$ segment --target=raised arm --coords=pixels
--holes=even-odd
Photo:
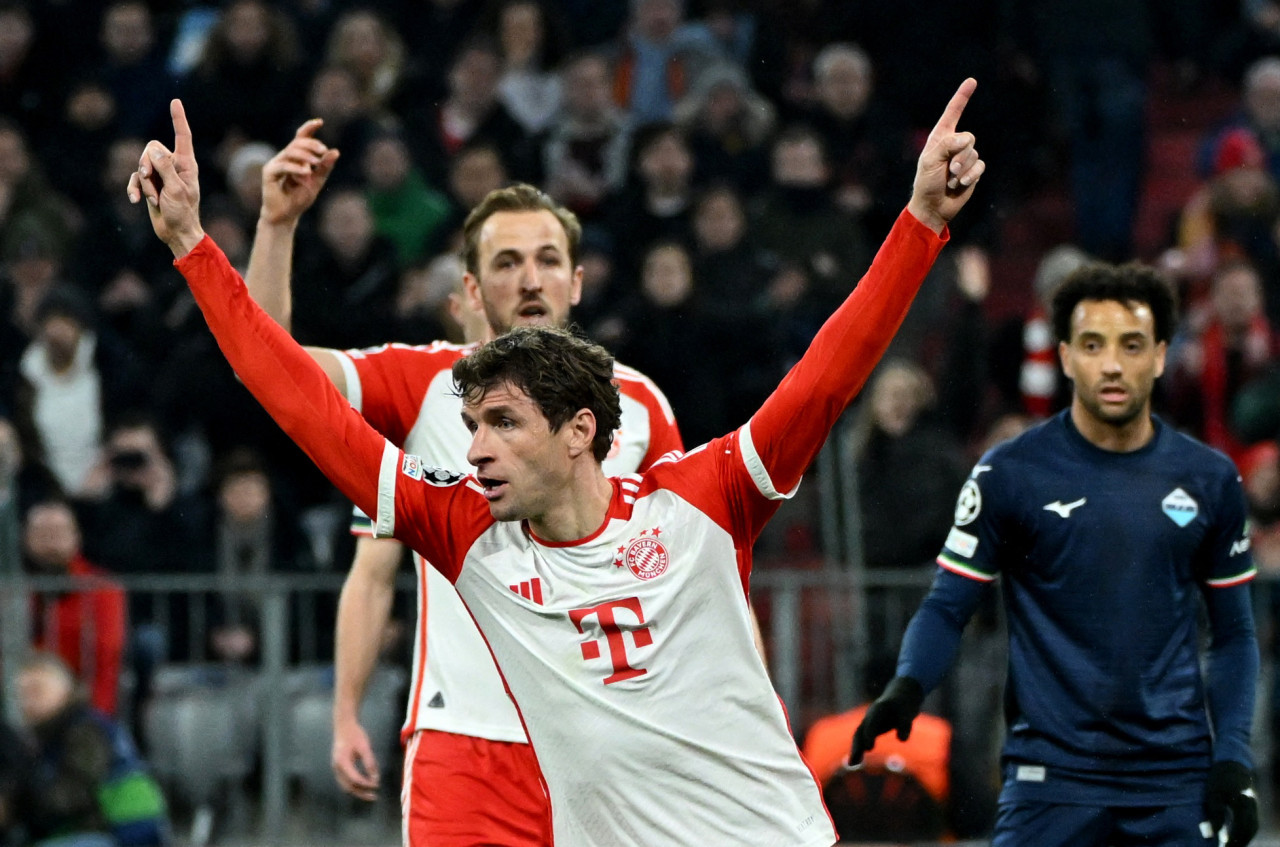
[[[986,167],[976,151],[973,134],[957,131],[957,123],[977,83],[969,78],[962,83],[929,136],[918,162],[912,197],[862,280],[817,334],[806,353],[759,410],[744,431],[748,452],[757,457],[778,493],[791,492],[820,449],[835,422],[871,373],[903,320],[919,288],[946,239],[946,225],[967,202]]]
[[[180,100],[170,104],[176,141],[172,152],[156,141],[149,142],[138,171],[130,180],[127,193],[134,203],[145,197],[153,229],[171,250],[226,358],[239,377],[283,429],[299,445],[346,496],[369,515],[378,513],[378,482],[386,441],[356,413],[301,347],[253,302],[244,283],[215,244],[205,236],[199,221],[199,182],[190,129]]]
[[[263,199],[245,280],[251,296],[274,319],[287,330],[291,330],[291,298],[292,257],[298,220],[314,203],[332,171],[339,156],[339,150],[329,148],[314,135],[324,123],[319,119],[311,119],[300,126],[293,139],[263,167]],[[349,396],[345,373],[337,353],[326,348],[308,347],[307,351],[344,395]]]

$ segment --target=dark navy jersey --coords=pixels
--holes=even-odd
[[[1228,458],[1156,420],[1153,441],[1135,452],[1115,453],[1093,446],[1076,431],[1068,410],[985,454],[961,490],[953,527],[937,563],[947,571],[981,582],[1002,577],[1010,639],[1005,758],[1012,781],[1049,789],[1053,773],[1086,785],[1147,784],[1152,787],[1202,778],[1213,748],[1199,661],[1198,622],[1201,592],[1238,585],[1256,574],[1248,549],[1245,502],[1237,471]]]

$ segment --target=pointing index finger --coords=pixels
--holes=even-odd
[[[977,85],[976,80],[967,77],[961,84],[947,105],[933,131],[934,136],[940,133],[951,133],[955,131],[960,119]]]
[[[194,157],[194,152],[191,132],[182,103],[179,99],[173,99],[170,108],[175,138],[174,145],[174,153],[179,156]]]

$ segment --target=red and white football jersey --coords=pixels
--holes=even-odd
[[[819,847],[836,841],[816,783],[802,760],[752,641],[745,593],[753,542],[782,497],[794,490],[833,426],[885,351],[944,241],[904,211],[863,280],[818,333],[809,349],[747,425],[676,460],[660,461],[644,476],[615,477],[607,518],[591,537],[568,543],[540,542],[522,522],[495,522],[474,478],[430,468],[384,439],[358,414],[299,345],[252,301],[237,273],[208,237],[177,262],[228,361],[267,410],[342,492],[375,518],[378,535],[396,534],[453,581],[499,662],[524,722],[549,790],[557,847],[738,844]]]
[[[526,735],[487,646],[450,582],[415,555],[414,560],[419,583],[411,689],[403,732],[431,729],[508,742],[526,742]],[[339,354],[351,403],[380,432],[428,467],[466,469],[471,436],[461,419],[462,401],[453,390],[452,365],[476,347],[439,342],[424,346],[391,345]],[[610,476],[645,469],[664,454],[682,449],[680,437],[668,401],[651,381],[633,369],[617,364],[614,373],[620,389],[622,420],[603,468]],[[370,520],[357,510],[353,533],[371,534]]]

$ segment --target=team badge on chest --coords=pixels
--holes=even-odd
[[[1180,487],[1177,487],[1162,500],[1162,508],[1165,514],[1176,524],[1180,527],[1185,527],[1198,515],[1198,503]]]
[[[639,535],[617,548],[614,563],[616,567],[626,567],[640,580],[650,580],[663,574],[668,568],[670,561],[669,554],[663,542],[658,539],[663,532],[659,526],[649,530],[642,530]]]

